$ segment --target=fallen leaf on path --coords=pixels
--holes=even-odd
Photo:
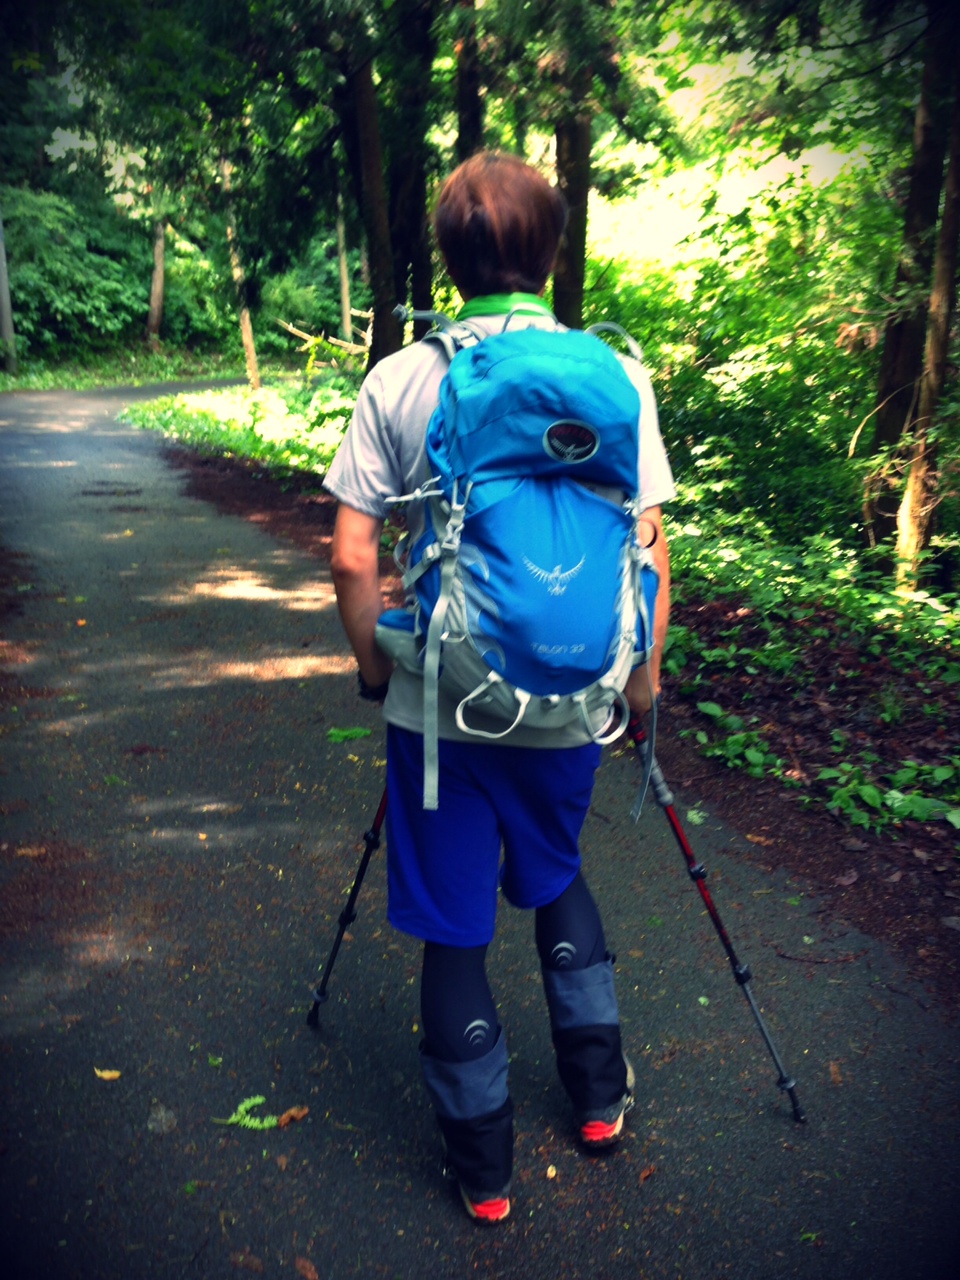
[[[101,1069],[94,1067],[95,1073],[98,1078],[109,1081],[118,1080],[121,1076],[121,1071],[112,1069]]]
[[[648,1180],[656,1171],[656,1166],[652,1164],[645,1167],[639,1174],[639,1180],[641,1184]]]
[[[842,887],[849,887],[855,883],[859,878],[859,873],[855,870],[851,870],[835,878],[835,884]]]
[[[757,835],[747,834],[746,839],[751,842],[766,847],[770,847],[774,846],[775,842],[773,839]]]
[[[902,878],[903,874],[902,870],[897,870],[885,879],[889,883],[899,883]]]
[[[363,738],[371,735],[372,731],[369,729],[360,727],[346,728],[338,728],[334,727],[327,730],[327,737],[330,742],[339,743],[351,740]]]
[[[295,1271],[306,1280],[319,1280],[319,1275],[314,1265],[307,1259],[302,1257],[298,1257],[295,1262]]]
[[[146,1125],[149,1132],[162,1135],[172,1132],[177,1126],[177,1120],[175,1114],[160,1102],[154,1102],[151,1106]]]
[[[843,1080],[839,1065],[836,1061],[829,1061],[829,1071],[831,1082],[838,1086],[843,1084]]]
[[[308,1106],[296,1106],[290,1108],[278,1117],[277,1123],[278,1127],[283,1128],[293,1122],[301,1120],[305,1118],[309,1111]]]
[[[259,1274],[264,1273],[264,1265],[261,1259],[249,1252],[245,1250],[244,1251],[231,1253],[230,1258],[230,1262],[237,1268]]]
[[[17,857],[39,858],[45,855],[47,851],[46,847],[42,845],[22,845],[17,850]]]

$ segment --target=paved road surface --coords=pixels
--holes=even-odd
[[[358,701],[326,570],[244,522],[183,496],[181,478],[164,464],[159,440],[116,423],[123,394],[0,396],[0,543],[28,558],[22,613],[5,626],[26,692],[0,719],[0,1076],[3,1098],[0,1168],[5,1274],[23,1278],[282,1277],[523,1277],[940,1280],[958,1273],[958,1036],[882,947],[828,914],[802,882],[758,865],[752,849],[684,795],[677,806],[710,873],[710,884],[810,1119],[798,1126],[660,813],[652,807],[634,828],[627,818],[637,771],[628,752],[607,751],[585,837],[586,864],[616,951],[625,1034],[638,1071],[638,1103],[625,1144],[611,1159],[586,1159],[570,1142],[571,1118],[555,1080],[529,921],[505,908],[492,963],[511,1051],[518,1134],[513,1220],[494,1233],[471,1225],[440,1175],[437,1142],[417,1074],[417,947],[385,926],[382,861],[374,860],[316,1032],[305,1025],[309,986],[327,952],[383,782],[383,740],[376,710]],[[257,1093],[267,1115],[306,1105],[306,1119],[262,1132],[215,1124]],[[329,729],[370,728],[370,736],[331,742]]]

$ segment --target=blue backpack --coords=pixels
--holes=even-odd
[[[627,711],[622,691],[633,668],[649,656],[657,581],[651,555],[637,540],[639,394],[612,348],[592,331],[510,327],[484,338],[466,325],[443,321],[425,340],[441,340],[451,359],[426,436],[429,479],[415,492],[391,501],[424,500],[427,514],[425,532],[398,550],[408,607],[386,611],[377,622],[377,644],[400,665],[424,678],[425,809],[438,808],[437,760],[439,688],[456,699],[456,722],[461,731],[485,740],[503,739],[521,724],[549,731],[579,720],[594,742],[611,742],[626,725]]]

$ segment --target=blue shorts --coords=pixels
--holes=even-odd
[[[498,882],[512,905],[528,909],[550,904],[568,887],[580,869],[579,837],[589,806],[602,748],[595,744],[559,749],[525,748],[447,740],[439,742],[439,809],[423,810],[423,737],[419,734],[388,724],[387,743],[387,813],[388,917],[393,927],[424,940],[457,947],[485,946],[494,937]]]

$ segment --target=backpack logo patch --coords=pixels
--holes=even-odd
[[[597,453],[600,445],[599,432],[586,422],[572,419],[555,421],[546,430],[543,437],[543,447],[548,455],[561,462],[575,464],[587,461]]]
[[[585,562],[585,556],[572,568],[564,571],[561,565],[557,565],[551,570],[546,570],[538,566],[527,557],[523,555],[523,563],[530,573],[539,581],[547,584],[549,594],[556,596],[564,595],[568,584],[581,570]]]

